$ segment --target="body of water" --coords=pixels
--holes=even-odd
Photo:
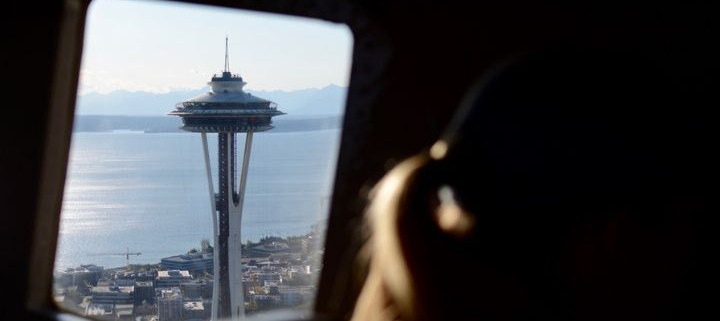
[[[185,253],[194,248],[199,248],[203,239],[212,240],[212,217],[200,133],[158,133],[148,134],[132,131],[109,132],[77,132],[73,134],[61,219],[60,233],[55,268],[60,270],[85,264],[95,264],[109,268],[132,264],[159,263],[161,258]],[[311,231],[311,226],[326,219],[338,149],[340,129],[298,132],[254,133],[246,191],[241,234],[244,241],[256,241],[264,236],[285,236],[303,235]],[[217,192],[217,134],[208,134],[214,186]],[[245,134],[238,133],[238,170],[240,170]],[[126,256],[125,251],[142,254]]]

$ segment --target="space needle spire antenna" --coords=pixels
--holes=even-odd
[[[228,73],[230,72],[229,68],[229,64],[228,45],[228,38],[226,35],[225,42],[225,60],[224,73]]]
[[[243,206],[253,133],[273,129],[272,117],[285,114],[279,110],[274,102],[244,92],[243,88],[246,83],[239,75],[232,75],[229,69],[228,40],[226,35],[225,66],[221,76],[213,75],[209,83],[211,91],[177,103],[174,110],[167,114],[182,118],[182,130],[201,133],[213,224],[214,254],[214,280],[211,319],[236,321],[244,318],[244,303],[241,255],[242,241],[240,233]],[[218,152],[217,175],[217,193],[213,190],[216,186],[213,182],[210,158],[208,152],[207,133],[217,133]],[[240,171],[237,167],[237,133],[245,133],[245,143]]]

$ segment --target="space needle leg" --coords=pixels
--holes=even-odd
[[[241,230],[241,223],[245,190],[250,159],[252,140],[253,134],[251,131],[246,133],[246,137],[239,183],[238,190],[238,202],[231,207],[230,223],[231,247],[230,251],[231,255],[229,261],[232,284],[231,291],[231,298],[232,315],[234,320],[240,320],[244,319],[244,289],[242,281],[241,247],[242,247]]]
[[[249,165],[251,149],[253,134],[252,130],[246,133],[246,138],[243,157],[240,180],[238,188],[239,200],[237,206],[242,214],[243,204],[247,178],[247,174]]]
[[[206,174],[211,206],[211,213],[213,225],[213,287],[212,300],[211,321],[217,321],[217,312],[219,307],[218,303],[219,285],[218,287],[219,273],[218,240],[218,225],[216,204],[212,174],[208,148],[207,137],[206,131],[201,133],[204,156],[206,170]]]

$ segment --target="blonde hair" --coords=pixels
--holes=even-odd
[[[447,186],[437,185],[435,169],[437,164],[430,153],[420,153],[404,160],[391,169],[375,186],[369,195],[371,201],[366,211],[366,223],[372,233],[365,244],[369,262],[369,270],[354,310],[351,320],[434,320],[437,313],[432,311],[442,308],[441,300],[433,300],[436,306],[432,307],[420,303],[427,301],[419,296],[429,293],[418,288],[429,280],[420,283],[415,281],[423,278],[418,271],[419,267],[431,260],[432,256],[442,257],[437,253],[422,253],[422,241],[440,241],[446,239],[461,240],[471,232],[475,219],[454,201],[451,190]]]
[[[371,201],[366,213],[366,222],[372,233],[365,244],[370,266],[368,273],[355,307],[351,320],[355,321],[366,320],[384,321],[389,320],[405,320],[413,317],[414,311],[413,284],[410,279],[410,272],[406,261],[399,259],[404,256],[399,233],[397,225],[401,215],[406,213],[401,210],[408,189],[408,185],[417,171],[427,160],[423,157],[413,157],[402,162],[395,167],[374,187],[369,196]]]

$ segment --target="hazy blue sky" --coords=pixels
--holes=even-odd
[[[352,49],[352,34],[347,26],[326,21],[231,9],[194,5],[158,0],[93,0],[88,10],[79,89],[80,94],[94,91],[104,93],[119,89],[134,91],[165,92],[180,89],[198,89],[204,87],[213,74],[221,72],[224,66],[225,48],[225,36],[229,39],[229,63],[231,72],[242,76],[250,90],[291,90],[322,87],[331,84],[347,87]]]

